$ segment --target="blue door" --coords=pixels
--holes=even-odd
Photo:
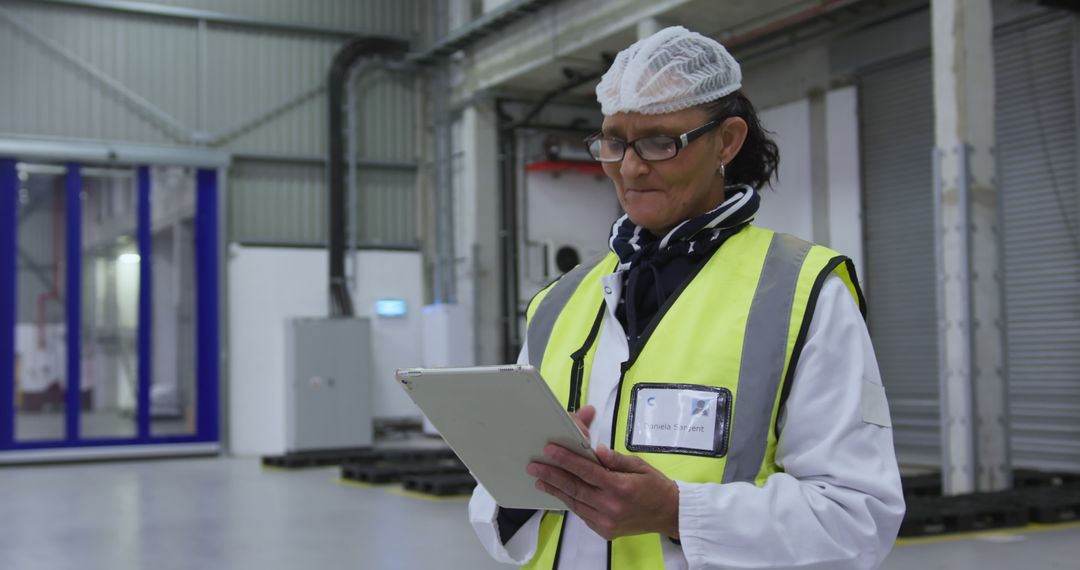
[[[0,158],[0,453],[23,450],[211,442],[218,441],[218,171],[160,166],[121,168],[78,164],[31,164]]]

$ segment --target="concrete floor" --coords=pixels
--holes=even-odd
[[[466,499],[428,500],[395,494],[395,487],[358,487],[339,483],[334,468],[282,472],[263,470],[255,459],[193,459],[181,460],[0,468],[0,570],[185,570],[228,569],[275,570],[408,569],[437,567],[456,569],[507,568],[490,561],[473,536],[466,519]],[[1048,531],[896,547],[883,569],[1074,569],[1080,557],[1080,527],[1074,526]]]

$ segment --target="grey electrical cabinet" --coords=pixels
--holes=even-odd
[[[286,377],[286,444],[288,452],[370,447],[373,443],[371,334],[369,320],[365,318],[300,318],[287,322]]]

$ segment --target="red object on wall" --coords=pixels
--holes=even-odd
[[[525,172],[551,172],[556,174],[566,172],[599,176],[604,174],[601,163],[592,161],[547,160],[529,162],[525,167]]]

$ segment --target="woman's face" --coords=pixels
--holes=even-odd
[[[620,204],[634,223],[647,229],[655,235],[662,236],[680,222],[703,214],[719,205],[724,198],[724,185],[719,171],[725,157],[722,128],[717,128],[695,140],[680,150],[674,159],[652,162],[642,160],[632,148],[628,147],[622,161],[602,164],[606,175],[614,182]],[[667,135],[677,137],[708,122],[709,118],[702,108],[690,108],[676,112],[658,115],[644,115],[636,113],[618,113],[605,118],[602,129],[604,135],[630,141],[653,135]]]

